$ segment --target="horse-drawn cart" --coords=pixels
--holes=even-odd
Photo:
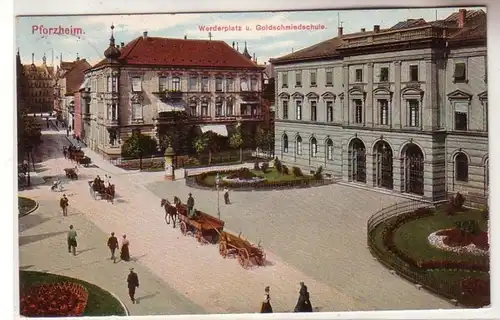
[[[195,218],[189,218],[188,211],[186,205],[181,204],[177,204],[177,210],[180,223],[180,229],[183,235],[190,233],[201,243],[208,243],[215,244],[219,241],[220,235],[223,231],[224,221],[218,219],[197,209]]]
[[[78,175],[75,169],[73,168],[65,168],[64,170],[67,178],[76,180],[78,179]]]
[[[250,265],[254,263],[259,266],[263,266],[266,260],[266,257],[262,247],[261,248],[260,243],[256,246],[245,239],[241,238],[241,234],[237,236],[225,231],[220,234],[219,251],[220,255],[224,258],[231,257],[237,257],[238,261],[243,268],[247,269]]]
[[[104,183],[105,182],[100,181],[97,184],[95,179],[94,181],[90,180],[92,181],[88,181],[89,187],[89,191],[91,195],[94,199],[95,200],[105,199],[109,202],[114,203],[115,193],[115,186],[114,184],[110,184],[110,185],[106,187]]]
[[[84,156],[80,158],[79,158],[77,162],[81,165],[85,166],[83,167],[88,167],[91,163],[91,158],[87,157],[89,156]]]

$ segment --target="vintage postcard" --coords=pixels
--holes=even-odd
[[[321,312],[482,308],[490,305],[488,106],[486,7],[223,13],[66,16],[19,16],[16,22],[16,60],[19,218],[18,222],[20,314],[26,317],[160,315],[250,313],[313,313]]]

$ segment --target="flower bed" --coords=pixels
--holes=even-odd
[[[22,197],[18,197],[18,204],[19,216],[23,216],[27,214],[31,211],[35,209],[37,206],[38,205],[36,201],[28,198]]]
[[[32,287],[21,294],[20,301],[20,305],[21,315],[28,317],[47,317],[70,316],[82,316],[87,305],[88,297],[88,292],[84,287],[75,283],[62,282],[64,283],[46,284]]]
[[[469,234],[457,228],[440,230],[429,235],[428,240],[431,245],[440,249],[461,254],[488,255],[489,246],[488,241],[488,234],[485,232],[481,232],[476,235]]]

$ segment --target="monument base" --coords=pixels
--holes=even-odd
[[[165,175],[164,178],[164,180],[171,181],[173,181],[174,180],[174,176],[172,175]]]

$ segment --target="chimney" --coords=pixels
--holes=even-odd
[[[232,44],[232,48],[235,49],[235,42],[233,40]]]
[[[361,28],[361,32],[365,32],[367,30],[365,28]]]
[[[380,25],[374,25],[374,30],[373,28],[374,33],[376,33],[380,32]]]
[[[123,43],[125,42],[121,42],[120,45],[121,48],[123,48],[125,44]]]
[[[148,33],[149,32],[145,31],[143,33],[143,39],[147,39],[148,35]]]
[[[460,9],[458,13],[458,26],[459,28],[463,28],[465,24],[466,14],[466,9]]]
[[[32,53],[32,64],[34,64],[34,53]]]
[[[236,42],[236,50],[239,51],[239,44],[240,43]]]
[[[77,54],[76,61],[79,61],[80,59],[78,52]]]
[[[343,27],[338,27],[338,36],[342,36],[343,34]]]
[[[184,35],[184,40],[187,40],[187,35]]]

